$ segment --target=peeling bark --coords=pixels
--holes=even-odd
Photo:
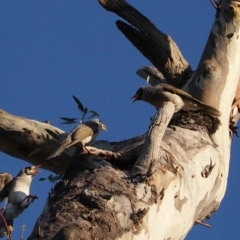
[[[138,69],[136,73],[142,78],[147,81],[150,85],[154,86],[160,83],[167,83],[167,82],[162,73],[159,72],[157,68],[150,66],[145,66],[139,69]]]
[[[231,138],[229,134],[229,122],[233,117],[232,105],[237,89],[240,73],[239,63],[240,59],[239,28],[240,23],[238,1],[222,0],[216,14],[216,18],[198,68],[185,87],[193,96],[218,109],[223,113],[219,119],[196,112],[179,112],[171,118],[175,108],[171,103],[167,103],[154,117],[146,134],[131,139],[116,143],[103,141],[95,142],[93,146],[87,147],[88,152],[75,152],[70,149],[51,161],[46,160],[49,154],[59,145],[59,141],[50,136],[46,142],[47,129],[53,131],[58,131],[63,138],[65,132],[48,124],[14,116],[2,111],[0,113],[0,150],[10,155],[24,160],[34,164],[40,164],[45,168],[57,173],[65,172],[63,177],[52,190],[42,213],[39,217],[29,239],[84,239],[132,239],[136,240],[155,239],[183,239],[195,223],[210,226],[203,221],[217,210],[225,193],[227,182],[230,154]],[[98,0],[105,9],[115,13],[122,17],[139,30],[119,22],[117,24],[134,45],[147,57],[151,60],[167,80],[177,85],[182,85],[191,72],[189,65],[184,59],[176,45],[170,38],[162,33],[145,17],[123,0]],[[41,151],[31,156],[28,154],[41,147]]]
[[[66,239],[68,238],[60,238],[74,226],[78,226],[74,231],[77,236],[84,236],[84,239],[117,239],[145,239],[149,237],[153,240],[157,236],[161,239],[168,237],[179,240],[179,234],[185,231],[184,236],[195,221],[202,221],[218,208],[220,202],[215,200],[218,188],[223,177],[219,165],[219,158],[215,149],[216,147],[205,130],[196,131],[175,127],[166,129],[160,149],[158,146],[158,160],[153,161],[146,176],[139,183],[139,178],[131,175],[132,167],[117,168],[106,162],[95,157],[91,158],[76,156],[74,163],[70,165],[64,177],[57,185],[51,193],[42,215],[37,222],[30,239],[37,239],[36,233],[39,226],[44,239]],[[155,224],[150,226],[148,222],[152,218],[161,222],[164,218],[164,226],[161,230],[161,234],[154,229]],[[202,176],[202,168],[210,163],[210,157],[215,166],[207,178]],[[176,225],[172,224],[171,216],[166,218],[164,209],[169,209],[169,202],[173,208],[171,211],[174,216]],[[185,214],[187,221],[180,228],[178,222]],[[151,144],[159,146],[155,141]],[[126,145],[131,144],[130,140]],[[146,230],[143,226],[148,226]]]

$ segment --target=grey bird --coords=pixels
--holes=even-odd
[[[103,130],[107,131],[107,127],[98,119],[94,119],[80,124],[75,127],[68,135],[57,150],[47,158],[49,159],[58,156],[67,148],[68,148],[74,145],[78,144],[82,147],[86,146],[85,145],[90,143],[96,139],[96,138],[102,129]]]
[[[204,104],[200,101],[194,98],[189,94],[182,90],[174,87],[168,84],[161,83],[153,87],[151,86],[144,86],[138,89],[136,93],[132,98],[134,102],[138,100],[142,100],[149,103],[157,108],[159,108],[163,106],[164,102],[172,102],[175,106],[175,112],[177,112],[181,110],[188,111],[195,111],[200,110],[206,113],[207,114],[214,116],[220,116],[221,114],[218,110],[210,106]]]
[[[31,182],[33,178],[39,171],[38,169],[41,165],[35,166],[27,167],[21,170],[17,176],[4,185],[0,192],[1,196],[0,200],[2,201],[4,198],[8,198],[8,203],[6,207],[0,213],[1,218],[0,219],[0,237],[3,237],[5,232],[10,234],[9,225],[12,225],[14,219],[20,215],[37,197],[30,195],[30,188]]]

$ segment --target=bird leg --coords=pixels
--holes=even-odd
[[[4,216],[2,212],[3,212],[4,208],[1,208],[0,211],[0,218],[2,218],[4,224],[6,229],[6,236],[7,236],[9,240],[12,240],[11,235],[11,230],[8,225]]]
[[[91,154],[89,150],[88,151],[87,147],[83,146],[82,148],[89,154]]]
[[[36,195],[29,195],[27,196],[20,202],[19,203],[20,206],[27,198],[27,207],[32,203],[33,203],[35,199],[39,199],[38,198]]]
[[[75,152],[75,154],[79,154],[77,153],[81,154],[82,153],[87,154],[91,154],[89,150],[88,150],[86,146],[83,146],[82,143],[79,147],[78,145]]]

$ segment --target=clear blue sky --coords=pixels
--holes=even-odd
[[[115,21],[119,18],[115,15],[104,10],[97,1],[81,0],[64,1],[60,0],[27,0],[2,0],[0,4],[0,83],[0,108],[12,114],[42,121],[49,120],[52,124],[68,132],[73,126],[61,125],[59,117],[78,117],[79,114],[71,95],[77,96],[87,107],[100,113],[102,121],[108,126],[108,132],[102,132],[98,138],[112,141],[118,141],[133,137],[146,131],[150,118],[155,111],[152,107],[144,103],[131,103],[130,98],[140,86],[146,83],[134,73],[138,68],[150,64],[115,27]],[[195,70],[205,44],[216,12],[208,1],[156,1],[143,0],[141,1],[128,1],[149,18],[159,29],[172,37],[176,42],[186,58]],[[211,230],[201,226],[195,226],[186,238],[195,240],[230,239],[239,239],[240,233],[240,211],[239,202],[240,190],[239,186],[240,178],[239,172],[240,166],[237,149],[240,142],[238,138],[234,138],[228,183],[226,195],[217,213],[213,214],[211,220],[207,221],[214,228]],[[20,239],[21,225],[25,223],[27,227],[25,239],[30,232],[38,215],[42,209],[51,186],[48,182],[38,182],[39,177],[47,177],[50,173],[45,170],[35,177],[32,184],[31,193],[40,197],[15,221],[13,239]],[[15,176],[20,169],[30,164],[0,153],[0,172],[6,171]]]

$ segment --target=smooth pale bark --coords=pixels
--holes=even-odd
[[[6,153],[44,167],[58,173],[66,170],[63,178],[52,191],[29,239],[36,239],[40,236],[44,239],[103,239],[135,239],[139,240],[152,239],[183,239],[195,223],[205,224],[204,220],[217,210],[225,193],[227,182],[230,156],[231,138],[229,134],[229,123],[231,116],[231,108],[239,80],[240,72],[239,64],[240,58],[239,18],[240,12],[237,1],[222,0],[205,49],[198,67],[196,71],[185,87],[190,93],[205,103],[219,109],[222,113],[219,124],[217,119],[197,113],[183,113],[175,114],[168,126],[167,124],[173,113],[174,109],[171,103],[167,103],[163,108],[158,111],[146,134],[118,143],[101,142],[95,145],[99,150],[90,149],[94,155],[90,156],[86,153],[73,155],[73,151],[66,151],[51,163],[47,163],[46,159],[50,152],[59,145],[59,141],[49,136],[49,141],[44,140],[47,133],[45,128],[62,133],[64,132],[47,124],[10,115],[4,112],[0,112],[0,149]],[[144,46],[144,36],[138,44],[133,40],[139,33],[134,34],[126,24],[123,26],[131,32],[128,37],[155,65],[165,77],[173,76],[168,82],[183,84],[190,75],[189,64],[185,61],[177,47],[171,42],[164,42],[164,38],[152,23],[123,0],[99,0],[102,6],[109,11],[113,11],[150,36],[158,46],[154,52],[148,51],[149,43]],[[43,150],[29,157],[30,152],[39,147]],[[13,150],[19,145],[28,147],[19,152]],[[58,167],[57,162],[65,161],[64,169]],[[154,56],[165,55],[156,60]],[[155,42],[154,37],[163,40]],[[4,143],[12,144],[13,148],[9,147]],[[166,51],[166,46],[170,47],[171,51]],[[111,152],[105,152],[100,150],[107,150]]]

